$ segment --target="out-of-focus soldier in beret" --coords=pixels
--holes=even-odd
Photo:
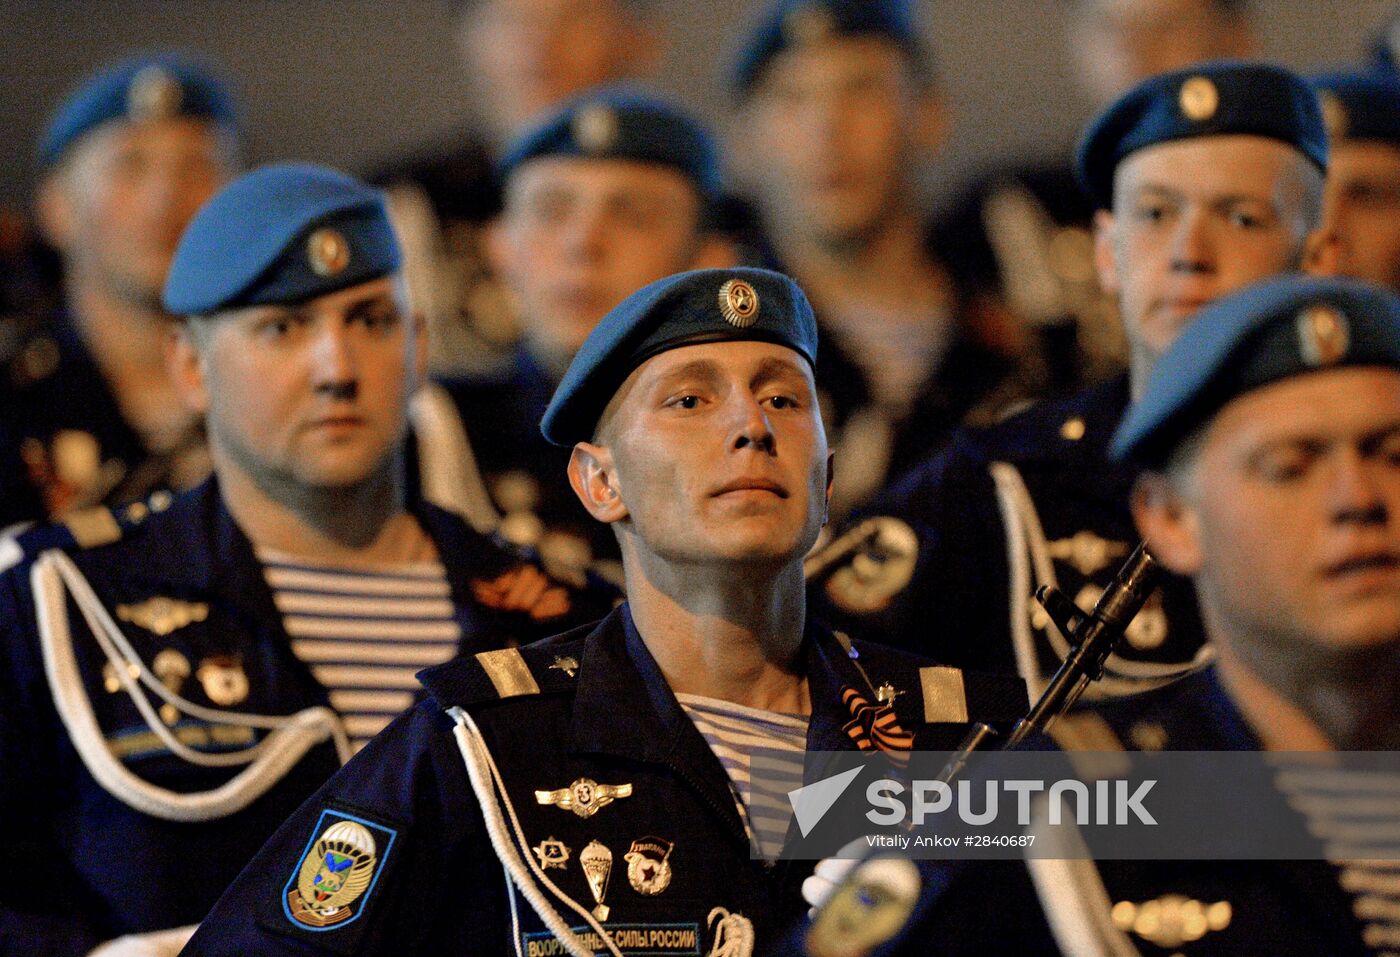
[[[430,369],[436,373],[484,371],[506,356],[520,334],[517,311],[493,272],[483,239],[483,227],[500,212],[502,184],[494,164],[501,150],[525,130],[591,87],[650,77],[665,50],[665,31],[653,0],[451,0],[451,19],[469,102],[474,105],[473,128],[461,127],[435,145],[423,144],[412,158],[384,166],[369,177],[386,188],[391,215],[404,244],[406,275],[414,308],[423,312],[428,322]]]
[[[1202,306],[1251,282],[1311,263],[1333,269],[1334,247],[1321,227],[1327,139],[1317,98],[1303,79],[1279,67],[1241,61],[1222,61],[1151,78],[1125,95],[1094,121],[1080,146],[1078,169],[1096,204],[1096,251],[1102,282],[1119,298],[1129,350],[1129,372],[1064,399],[1045,401],[993,427],[961,430],[945,453],[929,460],[891,489],[871,511],[887,538],[898,543],[897,561],[847,563],[826,580],[827,614],[855,632],[970,666],[1016,669],[1039,689],[1067,652],[1067,641],[1031,597],[1040,585],[1053,584],[1090,607],[1131,551],[1137,535],[1127,506],[1137,468],[1107,459],[1108,439],[1160,356]],[[1134,622],[1096,691],[1111,694],[1141,690],[1208,656],[1190,582],[1171,577]]]
[[[228,83],[210,66],[186,56],[159,54],[127,60],[89,77],[53,113],[39,149],[42,177],[36,202],[40,229],[63,258],[64,305],[50,320],[33,328],[0,372],[0,413],[18,448],[0,458],[20,458],[31,491],[27,509],[13,501],[0,502],[0,524],[55,517],[104,502],[128,502],[160,487],[189,487],[208,473],[208,460],[198,418],[183,407],[166,372],[161,347],[173,321],[160,304],[161,289],[181,232],[199,207],[234,173],[237,164],[238,116]]]
[[[567,454],[543,441],[536,427],[550,397],[578,348],[608,311],[637,289],[678,271],[733,262],[732,244],[711,230],[711,215],[721,182],[717,149],[706,127],[673,103],[629,86],[613,86],[586,93],[529,130],[508,147],[500,166],[506,189],[504,212],[488,233],[493,264],[516,301],[524,339],[499,373],[447,378],[442,382],[457,404],[469,445],[505,538],[538,550],[547,563],[564,575],[618,556],[610,531],[588,518],[563,479]]]
[[[774,263],[797,278],[811,294],[824,335],[817,380],[826,397],[842,472],[833,507],[839,517],[941,446],[952,429],[983,404],[993,404],[1016,347],[998,340],[1008,318],[992,298],[972,295],[948,269],[939,249],[929,245],[915,185],[920,161],[938,151],[948,132],[947,106],[938,91],[911,4],[905,0],[780,0],[766,9],[737,59],[730,82],[741,107],[734,162],[746,171]]]
[[[1022,323],[1034,370],[1052,394],[1062,394],[1118,373],[1126,357],[1114,296],[1100,288],[1093,258],[1092,223],[1095,206],[1080,189],[1073,169],[1071,144],[1052,144],[1057,154],[1036,166],[1009,167],[986,172],[935,226],[934,235],[955,270],[973,287],[998,290]],[[1255,55],[1256,40],[1247,0],[1068,0],[1060,6],[1068,13],[1065,47],[1068,70],[1090,111],[1100,111],[1136,84],[1153,75],[1220,58],[1245,58]]]
[[[1329,132],[1330,150],[1324,213],[1328,226],[1338,241],[1338,271],[1344,275],[1365,279],[1400,292],[1400,75],[1379,71],[1352,70],[1323,73],[1310,78],[1318,93]]]
[[[117,513],[99,509],[69,521],[80,546],[48,550],[0,575],[0,816],[14,823],[0,885],[0,954],[142,956],[172,953],[269,833],[346,759],[415,699],[414,672],[459,654],[536,638],[602,615],[611,605],[610,589],[576,594],[451,514],[406,496],[404,460],[408,401],[422,373],[422,328],[404,304],[398,247],[378,192],[327,167],[287,164],[259,169],[230,183],[196,214],[180,243],[163,290],[167,312],[186,317],[172,351],[178,396],[207,421],[215,477],[178,497],[162,491]]]
[[[1400,299],[1383,288],[1347,279],[1286,276],[1254,284],[1205,308],[1165,353],[1113,437],[1110,455],[1143,469],[1132,499],[1136,522],[1160,562],[1195,580],[1208,633],[1219,652],[1218,664],[1160,689],[1096,706],[1103,732],[1095,750],[1268,751],[1396,750],[1400,710]],[[1270,827],[1298,826],[1319,838],[1320,860],[1117,860],[1030,858],[1025,862],[922,862],[922,916],[892,939],[860,938],[878,898],[837,893],[802,935],[798,953],[852,957],[1000,952],[1068,955],[1375,955],[1400,947],[1400,891],[1394,880],[1395,776],[1322,763],[1328,774],[1279,773],[1268,792],[1250,791],[1250,801],[1286,800],[1292,811],[1257,810]],[[873,860],[851,875],[850,887],[867,884],[880,868]]]

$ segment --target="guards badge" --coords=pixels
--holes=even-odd
[[[283,909],[288,920],[301,929],[321,932],[340,928],[352,923],[361,916],[397,837],[395,830],[343,812],[327,809],[322,813],[298,867],[283,889]]]

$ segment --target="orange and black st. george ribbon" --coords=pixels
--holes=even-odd
[[[857,690],[848,686],[842,690],[842,700],[852,716],[850,721],[843,725],[843,730],[862,751],[880,751],[895,754],[903,754],[912,750],[913,736],[902,728],[890,703],[872,704]]]

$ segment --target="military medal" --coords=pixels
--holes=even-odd
[[[564,869],[571,854],[569,848],[561,841],[550,837],[532,848],[539,859],[543,869],[556,868]]]
[[[178,695],[182,684],[191,673],[191,669],[188,659],[178,651],[168,648],[157,654],[152,664],[152,670],[171,694]],[[172,704],[166,701],[159,709],[160,716],[167,725],[175,725],[179,719],[179,710]]]
[[[612,853],[606,846],[593,839],[579,854],[579,861],[596,904],[591,913],[600,921],[606,921],[611,909],[603,904],[609,881],[612,864]]]
[[[668,859],[673,847],[673,843],[657,837],[646,837],[633,841],[629,851],[623,856],[628,865],[627,874],[629,883],[634,890],[646,896],[654,896],[663,892],[669,885],[672,875]]]
[[[565,810],[570,810],[581,818],[588,818],[614,800],[631,796],[633,787],[630,783],[615,785],[600,784],[588,778],[579,778],[568,787],[554,790],[535,790],[536,802],[542,805],[555,805]]]
[[[214,704],[225,707],[238,704],[246,700],[249,692],[249,682],[238,658],[224,654],[203,659],[195,673],[207,696]]]

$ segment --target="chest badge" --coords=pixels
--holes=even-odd
[[[672,876],[669,856],[673,848],[673,843],[657,837],[644,837],[633,842],[630,849],[624,856],[627,866],[627,875],[630,886],[639,893],[648,896],[659,895],[668,887]]]
[[[250,688],[248,679],[239,659],[233,656],[220,655],[202,659],[195,673],[210,701],[219,706],[226,707],[242,703],[248,696]]]
[[[564,869],[571,855],[570,849],[561,841],[550,837],[532,848],[540,862],[542,869],[558,868]]]
[[[576,658],[569,656],[556,656],[553,663],[549,666],[549,670],[559,670],[564,672],[568,677],[574,678],[579,668],[579,664]]]
[[[594,839],[579,853],[579,861],[596,904],[591,913],[600,921],[606,921],[611,909],[603,903],[608,887],[612,865],[612,853],[607,847]]]
[[[201,622],[207,619],[209,608],[207,604],[198,602],[188,602],[164,596],[155,596],[145,601],[132,605],[120,604],[116,606],[117,617],[162,637],[167,635],[194,622]]]
[[[588,778],[576,779],[569,787],[553,790],[535,790],[537,804],[558,806],[562,809],[571,811],[579,817],[587,819],[615,800],[632,795],[633,787],[630,783],[616,785],[600,784]]]

